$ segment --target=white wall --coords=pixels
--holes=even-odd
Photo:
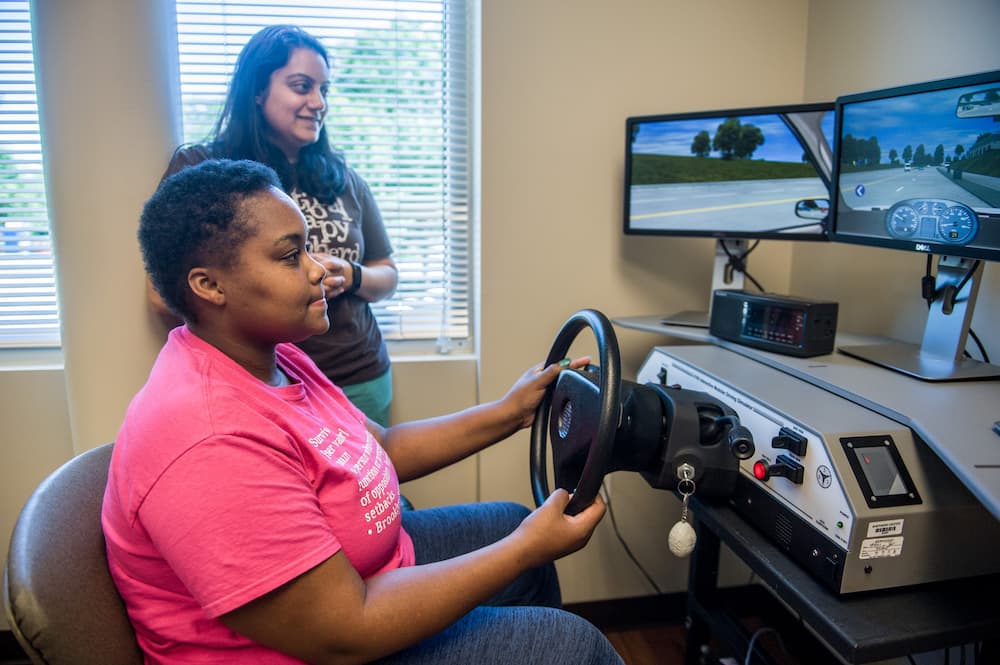
[[[842,93],[1000,67],[996,36],[1000,6],[995,0],[720,0],[698,3],[669,0],[483,0],[482,292],[481,361],[450,360],[443,363],[399,362],[396,367],[397,417],[408,418],[439,413],[501,395],[521,371],[544,357],[560,324],[576,309],[592,306],[616,317],[705,308],[709,297],[712,242],[625,237],[620,232],[625,117],[632,115],[832,99]],[[55,224],[67,361],[65,373],[51,367],[17,367],[0,372],[0,542],[4,542],[29,490],[68,456],[113,438],[126,404],[148,370],[163,334],[147,314],[134,232],[138,211],[160,176],[176,138],[170,108],[168,0],[35,0],[49,186]],[[923,303],[915,295],[922,257],[856,247],[769,242],[754,252],[753,271],[768,288],[841,300],[843,327],[902,337],[921,325]],[[403,488],[420,505],[459,500],[510,498],[528,502],[527,437],[522,435],[451,473]],[[665,531],[677,516],[675,499],[631,477],[611,478],[622,533],[665,589],[683,589],[687,566],[665,555]],[[568,602],[649,594],[650,590],[614,542],[607,519],[589,548],[559,564]],[[1000,269],[988,266],[974,326],[995,356],[1000,354]],[[650,347],[666,339],[625,329],[619,333],[626,376],[633,375]]]

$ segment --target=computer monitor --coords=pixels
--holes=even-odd
[[[965,346],[985,261],[1000,261],[1000,71],[983,73],[842,96],[836,100],[834,172],[830,230],[834,241],[920,252],[937,257],[937,279],[923,285],[930,308],[921,345],[897,343],[839,348],[842,352],[922,379],[940,381],[997,377],[999,368],[965,357]]]
[[[743,288],[743,273],[732,266],[745,267],[748,241],[770,239],[820,241],[828,240],[826,223],[829,206],[829,187],[832,171],[833,102],[629,117],[626,121],[624,232],[630,235],[703,237],[716,239],[716,254],[711,291],[722,288]],[[686,311],[665,317],[664,323],[708,327],[709,313],[704,311]]]

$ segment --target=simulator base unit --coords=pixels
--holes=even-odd
[[[934,453],[908,427],[820,387],[739,354],[714,346],[654,347],[641,367],[636,381],[703,391],[726,403],[738,413],[740,423],[751,430],[756,447],[754,455],[742,461],[735,493],[729,500],[734,510],[785,550],[789,556],[836,593],[855,593],[1000,572],[1000,522],[975,498]]]

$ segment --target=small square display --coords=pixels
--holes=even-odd
[[[873,495],[878,497],[905,493],[907,488],[903,482],[898,469],[887,448],[871,446],[851,449],[861,470],[867,480]]]
[[[868,505],[873,508],[917,504],[922,502],[891,436],[867,436],[843,438],[841,442],[848,460]]]

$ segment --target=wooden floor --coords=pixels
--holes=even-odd
[[[669,594],[664,596],[630,599],[618,601],[568,605],[566,609],[582,616],[601,629],[621,656],[627,665],[682,665],[684,661],[685,639],[684,619],[686,598],[684,594]]]
[[[686,614],[686,594],[680,593],[652,597],[570,605],[566,609],[586,618],[604,633],[627,665],[683,665],[686,651],[686,631],[684,625]],[[759,637],[756,645],[766,655],[764,660],[754,657],[754,663],[767,662],[776,665],[815,665],[815,663],[801,663],[784,650],[784,644],[775,640],[774,630]],[[746,653],[732,654],[722,645],[713,640],[706,648],[708,652],[698,660],[706,665],[722,663],[744,663]],[[758,630],[766,630],[759,617],[746,615],[740,622],[749,635]],[[821,660],[826,665],[830,660]]]
[[[682,625],[664,624],[632,629],[617,629],[604,631],[609,640],[627,665],[683,665],[685,648],[684,629]]]

